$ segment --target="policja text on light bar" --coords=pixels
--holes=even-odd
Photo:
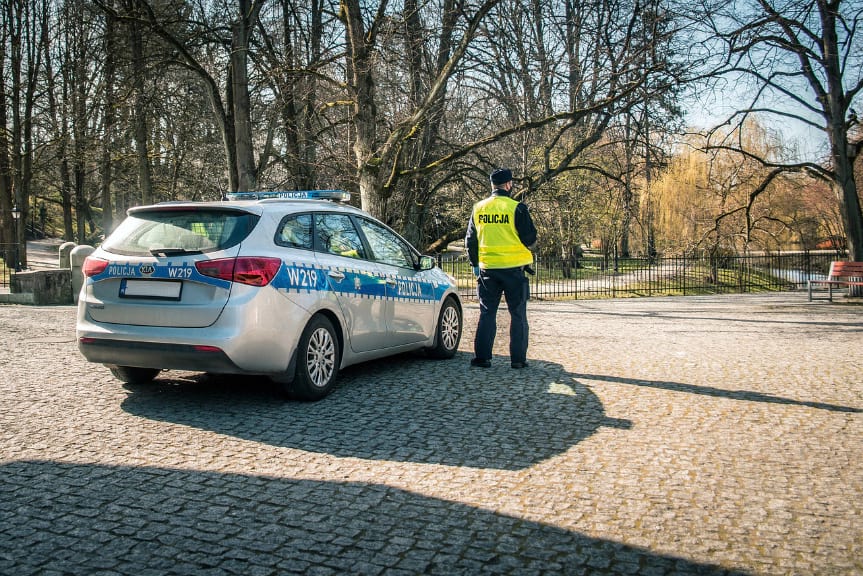
[[[303,190],[301,191],[271,191],[249,192],[235,192],[226,194],[227,199],[231,201],[250,200],[281,199],[302,199],[329,200],[347,202],[350,200],[350,193],[343,190]]]

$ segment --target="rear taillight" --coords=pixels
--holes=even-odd
[[[215,346],[203,345],[192,345],[193,350],[197,352],[208,353],[219,353],[223,352],[221,349]]]
[[[281,265],[281,260],[277,258],[257,257],[240,257],[236,258],[219,259],[195,262],[196,269],[202,275],[255,286],[267,286],[278,271]]]
[[[100,258],[90,257],[86,257],[82,267],[82,274],[86,277],[92,277],[101,274],[106,269],[109,264],[108,261]]]

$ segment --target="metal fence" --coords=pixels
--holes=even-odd
[[[16,262],[20,262],[19,245],[15,244],[10,244],[0,243],[0,287],[5,288],[9,287],[12,273],[16,270]]]
[[[846,253],[834,251],[811,251],[806,252],[753,254],[738,256],[694,256],[643,258],[606,258],[589,256],[570,260],[538,259],[534,265],[535,275],[529,277],[532,299],[575,299],[631,297],[669,295],[701,295],[806,289],[808,279],[825,279],[831,261],[846,259]],[[440,267],[457,280],[461,295],[466,299],[476,299],[475,279],[465,258],[452,260],[440,259]]]
[[[574,299],[605,298],[669,295],[697,295],[806,289],[808,279],[825,279],[831,261],[846,259],[845,253],[833,251],[811,251],[738,256],[702,257],[697,256],[645,258],[618,258],[586,257],[570,260],[538,259],[534,267],[536,274],[529,277],[532,297],[539,299]],[[468,262],[463,258],[449,260],[439,259],[440,267],[457,280],[461,295],[468,300],[476,298],[476,283]],[[8,288],[14,268],[15,254],[13,245],[0,244],[0,288]]]

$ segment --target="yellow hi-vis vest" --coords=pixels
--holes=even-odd
[[[533,264],[533,255],[520,241],[515,225],[515,212],[519,202],[507,196],[499,196],[495,195],[479,202],[474,206],[473,215],[473,220],[478,240],[478,258],[480,268],[487,269],[511,268]]]

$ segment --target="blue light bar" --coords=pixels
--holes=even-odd
[[[350,201],[350,193],[342,190],[307,190],[303,191],[272,191],[250,192],[237,192],[225,194],[229,201],[250,200],[281,199],[298,199],[331,200],[345,202]]]

